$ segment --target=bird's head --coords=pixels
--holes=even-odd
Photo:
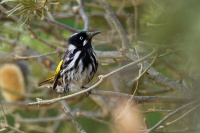
[[[100,33],[100,31],[89,32],[87,31],[82,31],[78,33],[75,33],[69,37],[68,42],[68,43],[80,48],[83,47],[88,46],[86,45],[91,45],[91,43],[92,37]]]

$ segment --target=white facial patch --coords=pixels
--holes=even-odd
[[[84,40],[83,45],[84,47],[86,45],[88,41],[86,40]]]
[[[73,52],[76,48],[77,47],[71,44],[69,45],[68,46],[68,52],[69,50],[72,54]]]
[[[71,35],[70,38],[78,34],[79,33],[75,33]]]

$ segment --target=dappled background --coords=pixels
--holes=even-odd
[[[168,132],[199,132],[200,128],[198,111],[200,106],[198,98],[199,92],[199,81],[200,35],[200,0],[194,0],[109,0],[61,0],[0,0],[0,71],[1,109],[6,112],[1,111],[1,131],[8,132],[14,132],[19,130],[21,132],[62,133],[66,132],[111,133]],[[98,82],[102,77],[98,78],[99,75],[103,75],[104,80],[96,87],[91,92],[90,96],[86,97],[84,93],[49,105],[40,105],[27,106],[28,103],[49,99],[66,96],[77,92],[70,92],[66,95],[62,94],[60,95],[51,89],[49,85],[38,87],[38,82],[53,76],[56,67],[62,57],[67,45],[67,40],[70,35],[81,30],[101,31],[101,33],[93,38],[93,43],[99,62],[99,67],[94,79],[86,86],[91,86]],[[62,109],[62,106],[68,111],[66,115]]]

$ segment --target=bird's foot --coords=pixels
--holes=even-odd
[[[68,85],[64,85],[63,89],[63,93],[66,95],[67,92],[69,92],[69,88]]]
[[[91,93],[91,90],[89,92],[88,90],[85,94],[87,98]]]
[[[85,94],[87,98],[91,93],[91,90],[89,92],[88,90]],[[82,89],[87,89],[89,87],[82,87]]]

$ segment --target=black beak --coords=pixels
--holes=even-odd
[[[96,35],[102,32],[98,31],[95,31],[93,32],[87,32],[88,38],[91,38]]]

